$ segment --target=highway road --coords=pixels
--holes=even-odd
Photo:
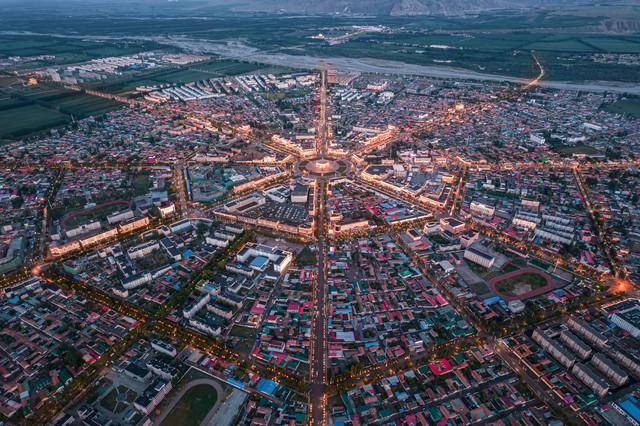
[[[317,155],[320,159],[325,156],[327,152],[328,139],[329,133],[327,119],[327,70],[323,69],[320,74],[321,82],[319,92],[319,110],[318,129],[316,141],[316,149]]]

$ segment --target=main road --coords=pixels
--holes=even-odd
[[[311,424],[316,425],[326,425],[326,398],[327,367],[326,363],[327,341],[327,310],[326,279],[327,269],[326,254],[327,248],[325,242],[326,234],[325,213],[325,204],[326,182],[322,179],[317,187],[322,196],[318,197],[318,229],[317,233],[318,239],[317,245],[318,255],[318,272],[315,286],[314,297],[315,306],[312,327],[312,331],[309,396],[311,407]]]
[[[317,182],[316,189],[316,206],[318,270],[314,293],[314,309],[312,325],[310,371],[309,400],[311,407],[310,421],[312,425],[326,425],[326,419],[327,397],[326,393],[327,373],[327,307],[326,284],[327,265],[326,256],[327,249],[326,244],[327,225],[326,220],[326,194],[327,182],[324,177],[320,177]],[[322,70],[319,94],[320,102],[316,149],[318,157],[322,157],[326,154],[328,141],[329,131],[327,127],[327,75],[326,70]]]
[[[327,152],[329,132],[327,121],[327,70],[322,68],[320,75],[321,82],[319,92],[319,116],[316,143],[316,152],[318,157],[321,158],[325,156]]]

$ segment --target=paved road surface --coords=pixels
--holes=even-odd
[[[318,275],[316,287],[316,315],[313,325],[313,337],[314,355],[311,366],[311,377],[310,398],[312,405],[312,420],[314,425],[320,425],[324,424],[325,409],[323,400],[326,380],[326,335],[327,331],[326,326],[326,294],[325,257],[326,249],[323,237],[318,243],[318,258],[320,267],[318,271]]]
[[[326,220],[325,210],[326,196],[326,180],[322,177],[317,184],[317,219],[318,227],[317,236],[318,262],[319,266],[314,295],[315,307],[312,328],[312,348],[310,362],[310,380],[309,397],[311,405],[311,424],[320,426],[326,424],[326,402],[325,389],[327,374],[326,356],[327,344],[327,322],[326,313],[327,309],[326,290],[326,236],[325,232]],[[320,98],[320,115],[318,125],[319,131],[316,147],[318,155],[322,156],[326,151],[328,134],[327,121],[327,74],[325,69],[321,73]]]

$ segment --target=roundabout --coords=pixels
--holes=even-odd
[[[310,175],[320,177],[324,177],[333,175],[337,173],[342,172],[346,169],[346,165],[343,161],[329,158],[316,158],[301,163],[300,167]]]

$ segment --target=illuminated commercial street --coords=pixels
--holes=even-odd
[[[311,346],[310,368],[309,401],[311,408],[311,424],[326,425],[327,397],[327,366],[326,362],[327,350],[327,314],[326,279],[327,269],[326,256],[327,248],[326,243],[327,235],[326,200],[327,184],[325,179],[321,176],[316,184],[318,194],[316,211],[317,221],[318,273],[314,294],[314,304]],[[316,143],[318,157],[323,158],[326,153],[328,142],[327,105],[326,70],[322,70],[319,94],[320,112],[318,124],[319,131]]]

